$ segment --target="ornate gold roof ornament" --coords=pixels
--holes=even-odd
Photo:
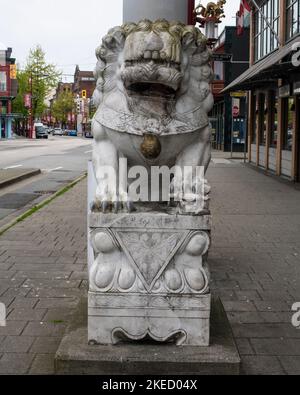
[[[219,0],[217,3],[211,2],[208,3],[207,6],[203,6],[201,3],[196,7],[194,11],[196,18],[196,20],[200,25],[202,28],[208,21],[212,21],[216,23],[221,23],[221,19],[225,17],[224,10],[224,5],[226,4],[226,0]]]

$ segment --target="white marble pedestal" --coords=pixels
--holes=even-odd
[[[89,213],[89,286],[88,311],[88,337],[90,344],[115,344],[121,341],[153,340],[160,342],[173,342],[179,345],[208,346],[210,338],[210,322],[211,300],[209,285],[210,278],[207,262],[210,239],[211,219],[209,215],[189,216],[150,210],[144,210],[128,214],[111,214]]]

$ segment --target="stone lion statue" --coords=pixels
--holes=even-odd
[[[185,166],[202,166],[207,169],[211,156],[211,132],[207,115],[213,105],[213,97],[209,87],[213,76],[210,64],[210,51],[207,47],[205,38],[198,28],[177,22],[141,20],[138,24],[128,23],[110,30],[96,51],[98,61],[95,71],[97,85],[93,98],[97,111],[93,119],[92,128],[94,139],[93,164],[98,186],[94,206],[104,211],[125,209],[131,211],[133,207],[125,187],[121,186],[118,192],[109,180],[103,180],[100,168],[111,166],[118,175],[120,158],[127,158],[129,166],[141,165],[148,169],[152,166],[165,166],[181,168]]]

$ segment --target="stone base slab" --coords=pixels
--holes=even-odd
[[[178,345],[208,346],[210,337],[210,325],[211,295],[167,295],[117,294],[102,294],[89,292],[88,321],[88,337],[91,344],[117,344],[125,338],[135,341],[142,340],[149,338],[162,342],[170,341]]]
[[[76,312],[73,322],[68,329],[59,347],[55,357],[55,369],[57,374],[66,375],[76,374],[107,375],[183,375],[187,374],[200,375],[239,375],[241,362],[228,319],[220,299],[213,300],[211,315],[211,345],[207,347],[180,347],[173,345],[150,342],[125,343],[117,345],[102,346],[98,345],[88,345],[87,314],[87,300],[83,298]]]

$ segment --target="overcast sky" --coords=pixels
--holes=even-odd
[[[66,74],[74,74],[75,65],[79,64],[82,69],[93,70],[95,63],[95,49],[101,38],[111,27],[122,23],[122,6],[123,0],[16,0],[12,1],[0,0],[1,10],[0,35],[0,41],[6,45],[13,48],[13,56],[17,58],[18,63],[23,66],[30,48],[39,43],[46,53],[47,60],[55,64]],[[235,24],[234,16],[239,7],[240,0],[228,0],[225,7],[226,19],[220,27],[220,33],[225,24],[230,25]],[[205,5],[209,0],[202,0]],[[64,79],[72,79],[65,75]]]

